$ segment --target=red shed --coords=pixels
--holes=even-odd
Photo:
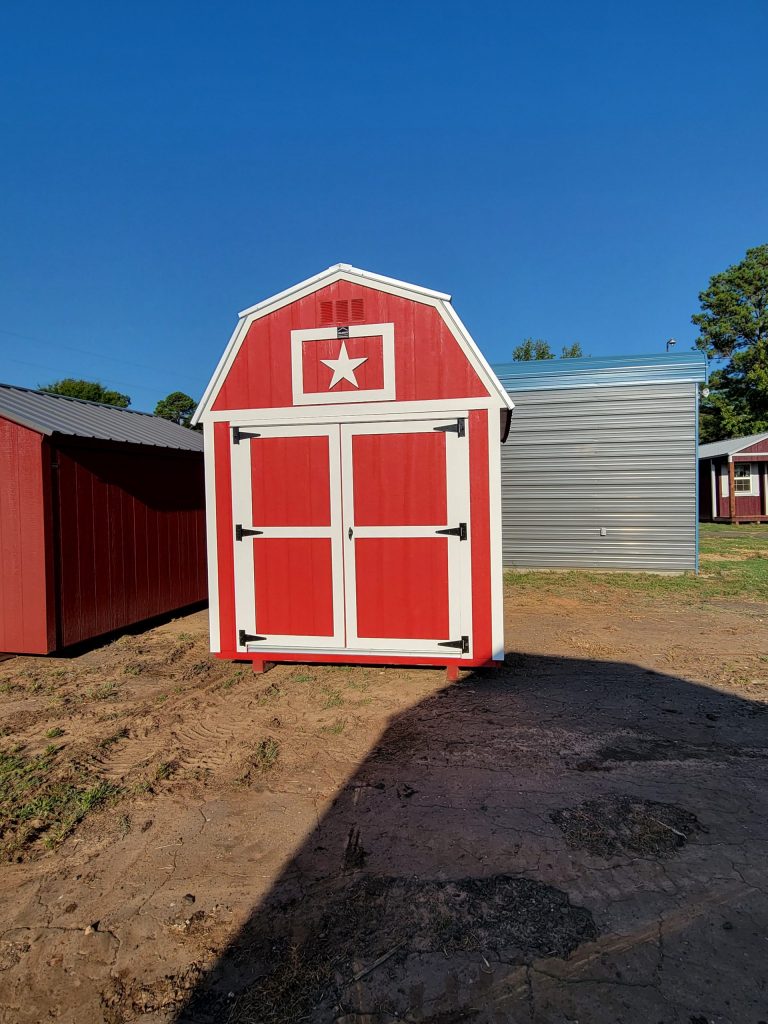
[[[257,672],[268,661],[445,664],[453,676],[460,666],[488,665],[503,659],[500,469],[500,425],[504,434],[513,404],[452,307],[447,295],[340,264],[242,312],[235,330],[195,415],[204,424],[208,515],[211,645],[222,658],[251,659]]]
[[[207,591],[205,570],[204,477],[201,434],[151,415],[0,384],[0,652],[43,654],[206,599]]]
[[[702,520],[733,523],[768,522],[768,431],[757,434],[700,445],[699,451],[699,516]]]

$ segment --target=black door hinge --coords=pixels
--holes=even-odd
[[[244,629],[240,629],[238,633],[239,641],[239,645],[244,648],[248,643],[266,639],[266,637],[264,636],[248,634]]]
[[[242,541],[244,537],[250,536],[254,536],[263,534],[263,531],[253,529],[245,528],[240,524],[236,524],[235,529],[235,536],[237,541]]]
[[[461,541],[466,541],[468,536],[467,527],[467,523],[461,522],[458,527],[454,528],[441,529],[434,531],[438,534],[452,536],[458,536]]]
[[[438,642],[438,646],[461,649],[459,650],[464,654],[469,653],[469,639],[467,635],[463,635],[460,640],[454,641]]]
[[[239,444],[241,440],[248,440],[262,436],[257,433],[249,433],[242,430],[236,426],[232,426],[232,438],[233,444]]]
[[[456,432],[458,437],[465,437],[465,420],[459,417],[454,424],[437,426],[433,428],[435,431],[446,432]]]

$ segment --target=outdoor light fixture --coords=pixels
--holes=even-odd
[[[670,348],[674,347],[677,343],[676,339],[672,338],[671,338],[666,341],[666,351],[669,352]]]

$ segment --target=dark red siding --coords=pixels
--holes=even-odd
[[[50,553],[46,544],[47,482],[44,467],[49,458],[41,434],[0,418],[0,652],[48,653],[54,647],[53,590]]]
[[[768,453],[768,439],[765,439],[748,447],[738,454],[742,456],[752,453]]]
[[[201,454],[146,448],[127,450],[117,447],[91,448],[75,444],[61,444],[58,448],[58,478],[57,493],[61,644],[65,646],[206,599],[206,582],[203,461]]]

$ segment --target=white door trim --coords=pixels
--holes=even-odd
[[[341,567],[343,557],[339,425],[294,424],[279,426],[252,424],[249,431],[258,436],[253,439],[242,438],[238,444],[232,444],[232,481],[233,523],[262,531],[260,535],[243,537],[242,541],[235,541],[235,556],[234,560],[236,628],[258,636],[256,625],[257,616],[254,565],[250,545],[269,538],[330,538],[332,565],[333,636],[266,635],[263,640],[241,644],[236,636],[236,650],[255,654],[260,650],[329,650],[344,647],[344,597]],[[330,524],[326,526],[269,526],[252,522],[251,470],[250,455],[252,442],[264,438],[295,437],[311,437],[328,436],[330,505]]]

